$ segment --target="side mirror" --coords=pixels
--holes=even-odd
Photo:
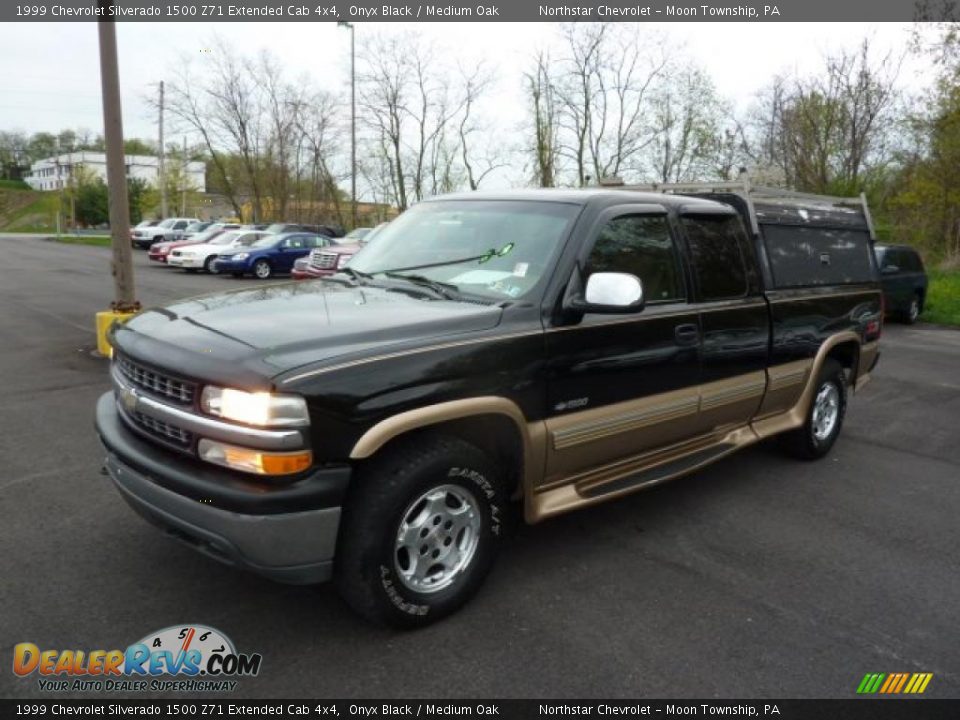
[[[567,302],[569,309],[586,313],[623,314],[639,312],[644,308],[644,296],[641,280],[632,274],[615,272],[597,272],[589,276],[582,296],[575,292]]]
[[[888,264],[883,266],[881,270],[882,274],[891,274],[899,272],[900,268],[897,266],[892,264]]]

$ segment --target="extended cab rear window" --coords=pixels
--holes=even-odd
[[[871,282],[875,277],[870,255],[872,251],[869,234],[866,230],[792,226],[791,225],[760,225],[762,237],[770,264],[775,287],[786,288]]]
[[[687,236],[701,300],[705,301],[743,297],[747,294],[748,287],[746,264],[743,252],[745,234],[739,217],[734,215],[692,215],[681,218]]]

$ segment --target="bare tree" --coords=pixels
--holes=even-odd
[[[718,157],[725,150],[729,153],[732,139],[723,137],[722,119],[727,113],[727,106],[719,99],[709,75],[693,65],[669,69],[665,76],[666,81],[654,91],[651,103],[651,140],[644,154],[649,164],[648,176],[659,182],[680,182],[702,179],[715,174],[717,167],[724,164]]]
[[[753,114],[753,155],[758,165],[780,168],[785,183],[796,188],[816,192],[859,192],[865,172],[884,165],[892,155],[887,148],[893,140],[895,128],[894,114],[899,98],[896,82],[901,60],[889,53],[877,58],[871,50],[870,41],[865,39],[857,50],[841,52],[825,57],[823,71],[804,77],[778,77],[762,92]]]
[[[563,26],[561,31],[567,53],[561,62],[555,89],[559,103],[560,153],[572,162],[577,185],[586,185],[590,178],[597,180],[639,168],[639,157],[654,139],[654,133],[645,121],[650,111],[654,89],[667,80],[668,56],[666,44],[661,36],[643,31],[638,26],[572,23]]]
[[[529,150],[534,166],[533,180],[536,185],[542,187],[554,187],[557,182],[559,151],[559,124],[557,104],[555,99],[550,57],[546,52],[541,51],[534,57],[534,67],[524,75],[524,79],[533,129],[533,143]]]

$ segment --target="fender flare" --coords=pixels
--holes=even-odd
[[[450,401],[416,408],[388,417],[369,428],[355,443],[349,455],[351,460],[361,460],[372,456],[391,440],[412,431],[437,425],[449,421],[485,415],[498,415],[506,417],[512,421],[518,432],[521,440],[523,471],[521,481],[521,491],[525,501],[530,496],[537,481],[543,476],[545,460],[546,434],[543,421],[530,423],[518,405],[507,398],[499,396],[481,396]]]

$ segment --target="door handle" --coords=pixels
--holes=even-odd
[[[682,324],[675,327],[675,339],[678,345],[686,347],[698,344],[700,336],[698,326],[694,324]]]

